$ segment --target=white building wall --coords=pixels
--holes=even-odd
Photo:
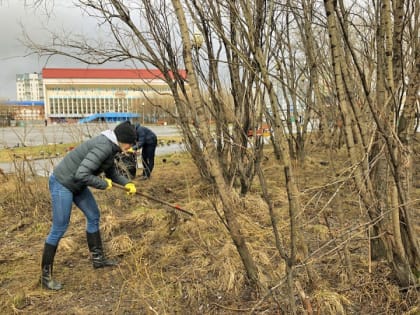
[[[18,101],[27,101],[25,100],[39,101],[43,100],[43,88],[42,77],[41,73],[27,73],[23,74],[16,74],[16,93]]]
[[[154,97],[165,93],[167,94],[171,92],[165,81],[157,79],[146,81],[142,79],[135,80],[131,79],[51,79],[47,78],[43,80],[43,85],[45,108],[45,118],[75,118],[79,119],[96,113],[115,112],[129,112],[133,111],[133,105],[136,101],[142,103],[147,97]]]

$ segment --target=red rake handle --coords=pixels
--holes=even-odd
[[[152,196],[138,191],[137,190],[135,194],[146,198],[162,204],[172,208],[178,211],[180,211],[190,216],[194,216],[194,214],[193,213],[182,208],[178,205],[173,205],[165,201]],[[122,190],[127,191],[127,190],[125,187],[115,183],[113,183],[112,186]]]

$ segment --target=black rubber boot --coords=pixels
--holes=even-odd
[[[62,286],[59,282],[55,281],[52,277],[53,271],[53,263],[57,247],[56,246],[45,243],[44,248],[42,259],[41,268],[42,266],[41,286],[44,288],[51,290],[61,290]]]
[[[87,240],[90,253],[91,253],[93,266],[95,268],[100,268],[112,266],[116,266],[118,264],[116,261],[112,260],[106,258],[103,252],[102,243],[100,234],[99,230],[98,232],[92,233],[87,232]]]

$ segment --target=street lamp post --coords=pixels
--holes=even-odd
[[[145,104],[143,100],[142,105],[142,125],[144,125],[145,121],[144,114],[145,116]]]

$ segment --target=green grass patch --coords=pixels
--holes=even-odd
[[[6,148],[0,150],[0,162],[10,162],[17,158],[40,158],[44,157],[47,158],[52,156],[61,155],[67,152],[69,148],[73,147],[77,145],[77,143],[69,143],[67,144],[59,144],[32,146],[12,148]]]

